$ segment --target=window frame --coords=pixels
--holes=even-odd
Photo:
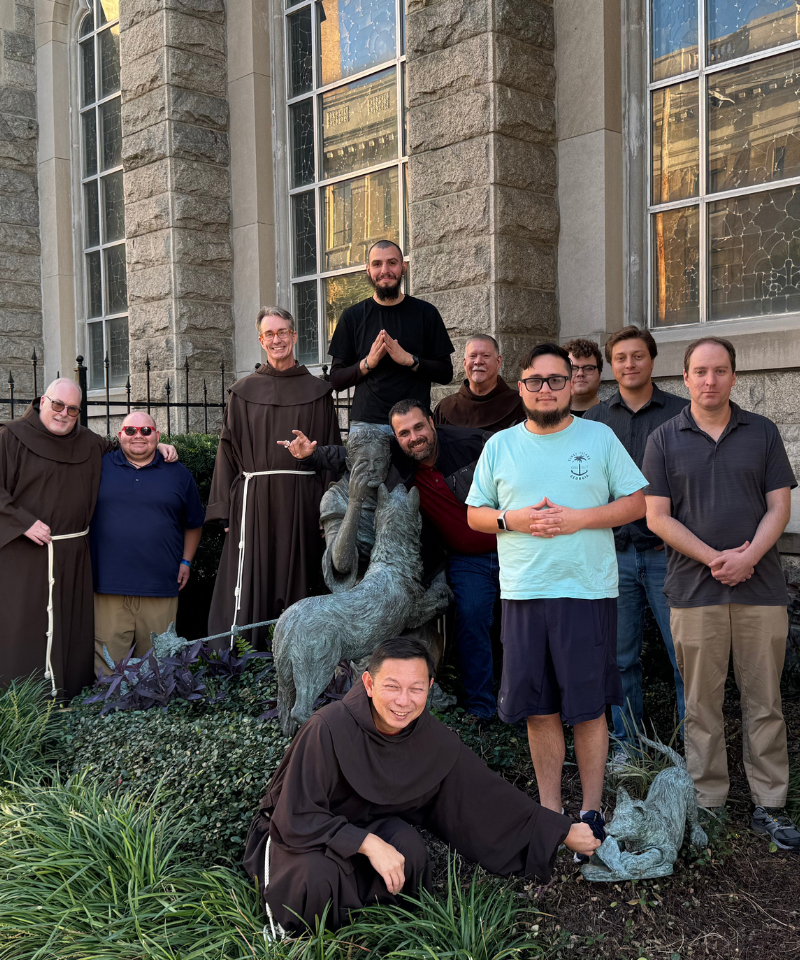
[[[324,191],[334,185],[395,168],[398,173],[398,235],[405,263],[409,264],[407,228],[408,189],[407,172],[408,157],[405,127],[405,81],[407,57],[405,46],[405,0],[394,0],[396,33],[395,57],[348,76],[326,84],[319,83],[319,22],[316,8],[321,0],[298,0],[290,5],[286,0],[275,0],[281,7],[283,68],[282,129],[285,146],[281,188],[286,200],[286,227],[281,238],[287,254],[287,275],[290,306],[298,328],[299,322],[295,308],[295,286],[301,284],[316,281],[318,354],[316,361],[306,361],[310,367],[329,363],[324,294],[325,281],[332,277],[363,274],[367,264],[323,270],[324,230]],[[396,119],[397,157],[331,177],[322,177],[322,99],[325,94],[369,77],[393,69],[395,73],[397,115]],[[311,98],[313,107],[314,151],[314,181],[297,187],[292,186],[291,130],[290,121],[291,107]],[[307,92],[291,97],[291,56],[288,18],[305,8],[311,9],[311,36],[312,86]],[[313,192],[315,205],[316,272],[294,276],[294,195]]]
[[[800,51],[800,39],[795,40],[713,64],[707,64],[707,0],[697,0],[698,35],[697,69],[654,81],[652,40],[653,0],[645,0],[645,36],[646,54],[644,58],[646,108],[645,113],[646,150],[645,191],[646,292],[646,313],[648,329],[661,332],[677,329],[691,329],[700,325],[760,322],[783,319],[800,320],[800,312],[792,311],[770,314],[752,314],[715,320],[709,318],[708,279],[710,252],[708,245],[708,208],[711,204],[733,198],[768,192],[800,185],[800,175],[712,193],[708,191],[708,104],[707,79],[718,73],[795,51]],[[653,203],[653,92],[689,81],[696,81],[698,86],[698,194],[694,197],[657,204]],[[655,268],[654,243],[656,214],[691,207],[698,208],[698,319],[689,323],[657,324],[655,318]]]
[[[74,101],[76,105],[74,127],[77,149],[76,175],[73,180],[77,193],[75,208],[77,212],[77,253],[79,268],[75,271],[78,331],[78,342],[83,342],[83,351],[90,380],[89,392],[104,392],[107,385],[112,391],[124,388],[125,382],[111,383],[109,322],[124,318],[128,332],[128,360],[124,376],[129,381],[130,363],[129,303],[124,311],[110,311],[106,273],[106,251],[119,246],[125,251],[127,292],[127,237],[107,242],[105,236],[105,204],[103,180],[116,173],[124,174],[122,156],[119,163],[104,170],[101,162],[103,147],[101,113],[103,106],[115,100],[119,100],[121,113],[121,87],[111,94],[101,96],[101,34],[121,25],[120,18],[99,25],[98,10],[99,0],[86,0],[80,6],[75,29],[73,62],[75,69]],[[88,254],[100,253],[100,266],[102,311],[100,316],[89,317],[89,299]],[[103,381],[100,385],[91,383],[91,326],[101,324],[103,332]],[[85,176],[86,162],[83,117],[93,112],[95,116],[96,142],[96,173]],[[89,246],[87,236],[86,188],[87,184],[96,184],[98,204],[98,243]],[[91,103],[84,105],[83,45],[90,37],[92,41],[95,95]],[[89,16],[93,18],[93,28],[83,35],[82,27]],[[123,210],[124,214],[124,183],[123,179]],[[120,124],[120,149],[122,136]]]

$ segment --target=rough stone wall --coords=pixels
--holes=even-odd
[[[30,361],[34,349],[42,360],[41,275],[37,178],[37,144],[34,7],[32,3],[3,0],[0,6],[0,41],[2,48],[0,59],[0,395],[7,396],[9,371],[13,373],[16,395],[30,398],[32,387],[32,369]],[[0,420],[8,417],[9,409],[4,406],[0,408]],[[42,388],[42,369],[40,365],[38,387]]]
[[[172,397],[183,398],[183,367],[187,357],[191,368],[192,400],[202,398],[202,377],[208,378],[210,399],[219,400],[219,367],[224,361],[230,383],[234,374],[228,118],[226,75],[225,6],[223,0],[125,0],[121,5],[121,46],[123,155],[126,213],[131,381],[135,395],[143,396],[145,356],[150,355],[153,397],[162,398],[167,377],[177,389]]]
[[[437,305],[460,355],[469,333],[487,331],[498,337],[512,380],[517,361],[534,339],[557,336],[556,282],[557,210],[556,200],[554,20],[552,3],[538,0],[408,0],[407,33],[408,134],[412,280],[412,292]]]

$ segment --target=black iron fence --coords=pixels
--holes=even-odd
[[[111,391],[118,389],[110,386],[110,365],[107,354],[104,361],[104,398],[98,399],[96,394],[90,399],[87,388],[87,369],[81,355],[76,358],[75,378],[82,389],[80,420],[82,425],[87,426],[91,407],[105,419],[106,434],[111,435],[111,417],[128,415],[133,410],[143,410],[152,415],[154,411],[166,411],[166,434],[190,432],[192,428],[191,411],[203,410],[203,433],[209,433],[209,411],[212,411],[212,420],[215,430],[219,428],[226,401],[226,370],[224,361],[219,364],[219,375],[210,386],[206,377],[202,377],[202,389],[192,390],[197,385],[190,382],[191,371],[187,357],[183,369],[183,399],[174,398],[175,388],[168,377],[163,388],[163,399],[155,396],[151,379],[151,365],[148,354],[145,361],[144,382],[145,399],[133,400],[130,375],[124,387],[124,398],[112,398]],[[30,362],[32,373],[32,397],[18,396],[16,390],[17,386],[12,371],[7,375],[8,397],[0,397],[0,422],[20,416],[31,402],[39,395],[39,360],[34,349]],[[349,430],[351,399],[349,391],[334,394],[333,400],[344,433]],[[329,379],[327,366],[322,366],[322,379]],[[190,396],[202,394],[202,399],[190,400]],[[199,429],[199,416],[194,429]],[[219,400],[208,398],[217,395]]]

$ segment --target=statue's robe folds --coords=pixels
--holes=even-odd
[[[52,435],[40,421],[37,399],[22,417],[0,427],[0,587],[2,591],[2,612],[0,616],[0,687],[14,679],[45,674],[48,590],[48,549],[23,536],[37,519],[48,525],[53,535],[78,533],[88,528],[96,503],[100,481],[102,457],[112,444],[78,424],[68,436]],[[54,631],[51,659],[59,693],[69,699],[93,681],[94,635],[93,588],[88,537],[54,541]]]
[[[374,902],[397,902],[365,855],[356,853],[368,833],[376,833],[405,855],[405,893],[415,895],[420,885],[431,889],[427,853],[415,824],[433,832],[464,857],[501,876],[514,874],[544,882],[551,876],[558,848],[568,833],[570,819],[543,808],[492,771],[447,728],[426,711],[397,736],[384,736],[376,729],[365,688],[360,680],[342,700],[320,709],[301,727],[273,778],[248,834],[244,864],[250,876],[256,878],[272,918],[286,929],[300,929],[304,920],[312,926],[330,900],[327,924],[333,929],[347,922],[349,911]]]
[[[210,636],[230,629],[234,618],[244,480],[243,473],[276,470],[298,471],[304,468],[277,440],[294,440],[292,429],[298,429],[320,444],[340,443],[340,434],[329,383],[311,375],[305,366],[298,365],[282,372],[263,364],[257,372],[236,382],[231,389],[223,424],[205,520],[222,520],[229,527],[218,570],[209,617]],[[254,477],[249,483],[241,601],[235,623],[242,625],[277,618],[288,606],[309,595],[319,579],[324,544],[319,527],[319,503],[329,479],[327,475],[304,477],[291,473]],[[268,634],[268,627],[246,633],[251,644],[263,647]],[[224,639],[214,644],[221,649],[229,642]]]

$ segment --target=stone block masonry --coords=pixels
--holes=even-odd
[[[190,361],[192,400],[202,399],[202,377],[218,392],[220,362],[224,362],[232,382],[235,368],[233,342],[230,157],[225,49],[225,6],[223,0],[134,0],[121,4],[121,62],[123,155],[126,215],[131,383],[135,397],[143,396],[145,360],[149,355],[154,399],[162,399],[167,379],[173,388],[172,399],[183,399],[185,360]]]
[[[43,351],[41,301],[41,270],[39,230],[39,202],[37,182],[37,136],[35,72],[34,12],[33,3],[4,0],[0,26],[0,193],[0,395],[7,396],[9,372],[14,376],[16,395],[30,397],[32,389],[32,369],[30,361],[34,348],[41,361]],[[8,407],[0,407],[0,421],[8,418]],[[42,387],[40,365],[38,387]]]
[[[557,337],[556,256],[559,223],[556,195],[555,43],[553,6],[545,0],[408,0],[407,49],[409,180],[413,293],[438,305],[456,347],[457,360],[470,333],[489,332],[500,340],[506,374],[514,382],[518,359],[536,339]]]

